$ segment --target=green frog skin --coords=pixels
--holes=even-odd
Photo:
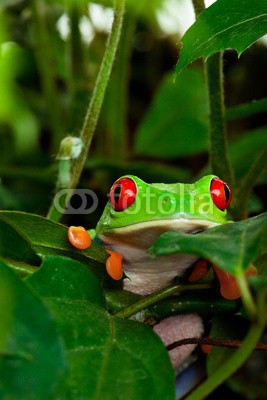
[[[159,183],[149,184],[135,176],[128,175],[120,178],[114,183],[110,191],[110,198],[96,228],[96,236],[103,242],[106,247],[122,254],[123,258],[123,269],[126,276],[123,283],[124,289],[143,295],[151,293],[171,284],[174,278],[181,276],[196,262],[197,258],[189,255],[174,255],[152,258],[147,251],[153,243],[162,233],[172,230],[177,230],[188,233],[195,233],[217,225],[227,223],[226,211],[231,199],[231,193],[227,184],[215,176],[211,175],[206,176],[192,184],[184,184],[180,183],[168,184]],[[203,332],[203,325],[200,317],[194,313],[167,318],[153,328],[166,345],[181,339],[201,336]],[[193,344],[176,348],[169,353],[175,370],[181,365],[195,348]]]

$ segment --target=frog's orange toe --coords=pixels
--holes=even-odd
[[[88,232],[82,227],[71,226],[68,230],[68,239],[71,244],[75,247],[82,250],[87,249],[91,244],[91,238]]]
[[[122,256],[120,253],[109,250],[106,251],[110,254],[110,256],[106,262],[106,269],[109,276],[115,280],[119,280],[122,278],[123,274],[122,260]]]
[[[194,267],[194,268],[190,276],[189,277],[188,281],[191,283],[199,281],[201,279],[206,276],[207,272],[208,274],[207,261],[205,260],[199,260]]]
[[[221,295],[225,298],[229,300],[233,300],[238,299],[241,295],[239,287],[236,279],[235,276],[229,273],[214,265],[213,264],[213,268],[215,272],[220,283],[220,289]]]
[[[214,265],[213,264],[213,268],[217,276],[220,283],[220,289],[221,295],[225,298],[229,300],[233,300],[237,299],[241,296],[241,292],[236,278],[235,276],[229,273]],[[257,275],[257,271],[255,267],[256,266],[250,265],[245,272],[246,277],[251,276],[255,276]]]

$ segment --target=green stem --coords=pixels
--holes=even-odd
[[[87,158],[88,153],[99,116],[103,101],[112,68],[116,53],[119,41],[122,26],[125,4],[125,0],[116,0],[114,7],[114,19],[111,31],[107,41],[106,49],[100,68],[92,96],[85,118],[82,130],[80,135],[83,145],[80,155],[73,161],[69,186],[68,189],[74,189],[78,183]],[[55,207],[54,199],[48,214],[48,218],[54,221],[59,221],[62,215]]]
[[[227,149],[226,124],[225,123],[225,110],[224,99],[223,82],[222,53],[218,53],[213,55],[206,61],[205,66],[206,77],[209,102],[209,132],[210,154],[210,162],[213,173],[226,180],[231,187],[233,184],[233,174],[232,167],[228,158]],[[192,0],[196,18],[205,8],[204,0]]]
[[[253,323],[243,343],[242,347],[235,351],[233,355],[221,366],[203,383],[191,394],[187,396],[185,400],[200,400],[204,399],[217,387],[221,384],[229,377],[235,372],[239,369],[249,356],[258,342],[263,332],[264,326]]]
[[[53,135],[52,146],[52,150],[54,153],[57,151],[63,132],[61,115],[60,117],[59,101],[56,84],[55,61],[53,55],[48,31],[47,20],[45,13],[45,2],[42,0],[32,0],[31,4],[34,20],[34,25],[35,49],[36,59],[45,96],[47,109],[48,109],[48,121]]]
[[[223,298],[214,298],[207,295],[206,289],[202,294],[199,290],[197,293],[181,294],[178,296],[171,296],[151,305],[147,308],[143,309],[144,313],[144,319],[155,317],[160,320],[173,315],[196,312],[202,314],[234,314],[240,310],[240,301],[227,300]],[[142,299],[142,296],[123,290],[116,290],[106,290],[105,294],[108,310],[110,313],[115,314],[122,310],[127,308]]]
[[[116,317],[124,318],[124,319],[136,314],[145,308],[158,302],[172,295],[177,293],[191,290],[208,289],[214,286],[210,284],[201,283],[203,284],[198,284],[192,284],[188,285],[178,284],[174,284],[159,291],[146,296],[135,303],[120,311],[115,314]]]
[[[72,176],[70,187],[75,188],[79,181],[87,156],[93,136],[94,131],[98,120],[104,97],[114,61],[119,41],[122,26],[125,4],[125,0],[116,0],[114,8],[114,19],[111,32],[108,39],[106,50],[104,55],[90,103],[85,118],[80,138],[82,139],[84,146],[80,155],[73,163]]]
[[[217,53],[210,57],[205,64],[206,70],[206,76],[208,93],[209,103],[209,131],[210,153],[210,162],[213,173],[226,180],[230,186],[233,186],[233,174],[232,167],[228,158],[227,149],[227,139],[226,134],[225,113],[223,83],[222,58],[222,53]]]
[[[256,318],[257,312],[256,306],[253,299],[251,292],[249,288],[247,279],[243,271],[242,271],[236,275],[236,277],[241,293],[242,300],[245,308],[249,316],[252,320]]]
[[[232,301],[221,298],[215,300],[206,295],[205,296],[199,295],[193,295],[188,296],[180,294],[182,295],[170,297],[150,306],[146,309],[144,309],[144,316],[145,320],[152,317],[161,320],[170,316],[188,313],[197,313],[203,315],[217,315],[234,314],[240,310],[240,301]]]

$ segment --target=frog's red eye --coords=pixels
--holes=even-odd
[[[229,187],[225,182],[218,178],[214,178],[211,182],[210,189],[211,196],[213,201],[217,208],[218,208],[223,211],[228,207],[231,201],[232,196],[231,191]]]
[[[132,205],[136,197],[137,192],[137,188],[135,182],[130,178],[121,178],[114,183],[110,190],[110,199],[112,207],[117,211],[122,211],[126,209]]]

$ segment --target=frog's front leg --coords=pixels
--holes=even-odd
[[[203,333],[203,324],[201,318],[196,314],[185,314],[183,315],[175,316],[164,319],[153,328],[158,335],[161,339],[166,347],[171,344],[179,340],[187,339],[192,338],[200,338]],[[175,370],[177,370],[186,360],[191,353],[192,353],[196,346],[195,344],[190,344],[177,347],[169,352],[170,359]]]
[[[92,242],[95,238],[95,231],[91,230],[87,231],[84,227],[80,226],[72,226],[68,228],[68,239],[71,244],[75,247],[81,250],[85,250],[85,249],[89,248]],[[123,277],[122,256],[120,253],[109,250],[107,251],[110,255],[106,261],[106,269],[111,278],[115,280],[119,280]]]

